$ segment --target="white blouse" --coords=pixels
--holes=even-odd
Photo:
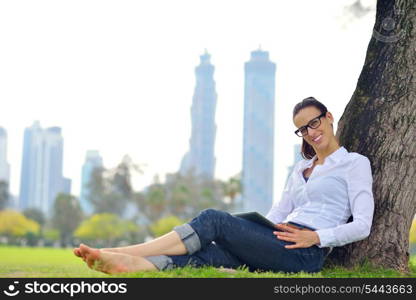
[[[265,217],[275,223],[295,222],[315,229],[320,239],[319,247],[327,247],[340,246],[366,238],[370,232],[374,209],[374,202],[372,190],[372,175],[370,162],[366,156],[353,152],[349,152],[343,147],[341,147],[326,157],[323,164],[315,166],[307,182],[303,177],[303,171],[311,167],[317,156],[309,160],[303,159],[296,164],[284,190],[280,201],[274,205]],[[346,223],[352,214],[354,221]]]

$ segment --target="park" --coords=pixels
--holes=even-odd
[[[243,192],[240,178],[234,177],[222,182],[218,181],[200,183],[178,176],[174,177],[170,183],[162,183],[157,180],[143,193],[134,191],[130,182],[131,176],[138,168],[130,159],[124,159],[117,167],[108,170],[102,169],[95,172],[91,188],[94,192],[90,200],[95,209],[94,214],[84,218],[75,197],[59,193],[54,204],[54,213],[48,228],[44,217],[36,211],[19,212],[6,209],[6,198],[0,192],[0,277],[7,278],[27,277],[31,278],[78,277],[104,278],[115,277],[152,278],[340,278],[363,277],[367,278],[404,277],[416,277],[416,187],[415,183],[416,171],[416,54],[416,3],[412,0],[378,0],[373,33],[369,40],[365,61],[355,89],[338,123],[336,138],[349,151],[365,155],[371,163],[375,209],[370,235],[365,239],[340,247],[335,247],[326,260],[323,269],[318,273],[251,272],[246,268],[233,269],[209,267],[199,268],[186,267],[160,272],[146,271],[108,275],[88,268],[83,261],[73,254],[72,249],[81,242],[88,243],[96,247],[126,245],[163,235],[176,226],[189,220],[201,210],[213,207],[232,211],[235,197]],[[139,207],[149,221],[149,226],[139,226],[120,217],[130,202]],[[229,202],[219,201],[215,196],[218,191]],[[200,201],[191,202],[193,198],[185,198],[196,194]],[[170,194],[170,201],[165,201]]]

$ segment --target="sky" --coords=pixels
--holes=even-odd
[[[195,84],[194,68],[199,64],[199,57],[207,49],[215,69],[214,77],[218,96],[216,116],[217,134],[215,147],[216,163],[215,177],[224,180],[242,171],[242,149],[244,85],[244,63],[250,59],[250,52],[260,48],[269,52],[270,58],[276,65],[275,120],[275,176],[274,200],[278,202],[287,174],[287,167],[293,163],[293,145],[302,142],[293,132],[292,111],[295,104],[307,97],[313,96],[325,104],[335,117],[334,129],[353,93],[363,65],[375,18],[375,0],[360,0],[369,12],[359,17],[347,8],[356,0],[299,0],[287,1],[279,0],[213,1],[189,0],[117,1],[113,0],[33,1],[0,1],[0,126],[6,128],[8,135],[8,160],[11,166],[11,193],[17,196],[19,189],[24,129],[39,120],[42,127],[61,126],[64,140],[64,176],[72,179],[72,194],[79,195],[82,164],[87,150],[98,150],[103,158],[105,167],[115,167],[126,153],[143,168],[144,174],[135,178],[135,187],[139,189],[151,183],[157,173],[163,179],[165,174],[178,171],[183,156],[188,149],[191,130],[190,112]]]

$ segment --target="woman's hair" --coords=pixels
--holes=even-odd
[[[313,106],[314,107],[318,109],[321,113],[325,113],[328,111],[325,105],[320,102],[313,97],[309,97],[296,104],[293,110],[293,118],[296,116],[299,111],[307,107]],[[305,141],[302,137],[302,141],[301,154],[304,159],[311,159],[316,153],[312,146]]]

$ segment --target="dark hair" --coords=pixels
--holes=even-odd
[[[296,116],[299,111],[307,107],[313,106],[314,107],[318,109],[321,113],[325,113],[328,111],[325,105],[320,102],[313,97],[309,97],[296,104],[293,110],[293,118]],[[316,154],[316,153],[312,146],[305,141],[302,137],[302,141],[301,154],[304,159],[312,159]]]

